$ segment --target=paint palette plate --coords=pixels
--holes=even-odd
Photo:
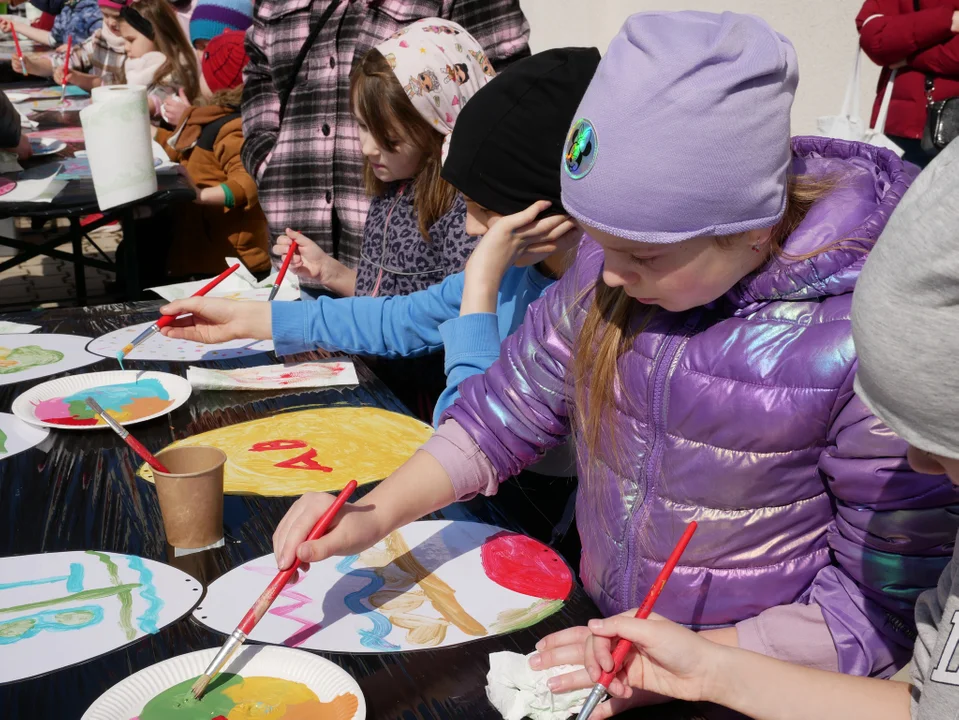
[[[360,687],[350,675],[329,660],[301,651],[282,648],[246,645],[242,647],[222,672],[241,676],[242,680],[231,688],[218,677],[211,684],[204,699],[217,704],[217,713],[239,719],[282,717],[259,707],[267,697],[287,705],[287,715],[316,720],[364,720],[366,716],[366,703]],[[144,710],[148,702],[184,682],[187,693],[194,679],[203,673],[216,654],[217,649],[209,649],[175,657],[140,671],[120,682],[101,696],[82,716],[82,720],[126,720],[155,717]],[[248,697],[251,701],[246,713],[239,707],[229,708],[230,701],[243,703]],[[317,700],[303,699],[307,693],[313,694]],[[175,693],[165,695],[173,700]]]
[[[167,414],[181,405],[190,397],[192,387],[184,378],[169,373],[128,370],[81,374],[52,380],[33,387],[15,399],[12,406],[13,413],[22,420],[33,425],[63,429],[101,429],[109,427],[86,404],[85,399],[92,395],[122,426],[146,421]]]
[[[67,147],[67,143],[60,139],[52,137],[39,137],[30,139],[31,148],[34,156],[40,157],[55,154],[61,151]]]

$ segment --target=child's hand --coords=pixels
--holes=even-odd
[[[69,70],[65,73],[62,65],[57,64],[53,72],[53,80],[56,85],[72,84],[72,74]]]
[[[526,209],[518,213],[500,218],[492,223],[488,231],[476,246],[470,256],[465,269],[467,282],[476,284],[490,290],[498,291],[500,284],[505,273],[530,246],[544,240],[543,223],[553,224],[557,221],[552,217],[536,222],[537,216],[551,206],[550,201],[538,201]]]
[[[242,302],[218,298],[193,297],[173,302],[160,308],[162,314],[176,316],[190,314],[185,317],[179,317],[160,332],[168,337],[209,344],[223,342],[235,339],[246,339],[269,340],[272,336],[272,322],[270,304],[265,302]]]
[[[390,530],[378,523],[374,505],[364,505],[360,502],[345,504],[334,519],[327,533],[319,539],[308,543],[303,542],[316,522],[333,503],[335,496],[324,493],[310,492],[300,497],[291,507],[278,526],[273,536],[274,551],[278,569],[288,569],[297,557],[304,563],[303,570],[308,569],[309,563],[319,561],[331,556],[351,555],[367,549],[382,539]]]
[[[13,31],[15,24],[11,19],[7,18],[0,18],[0,31],[5,33],[9,33]]]
[[[312,240],[298,232],[288,229],[285,234],[278,237],[274,250],[276,257],[284,258],[292,242],[296,242],[297,248],[292,257],[289,268],[299,277],[311,278],[342,295],[349,296],[353,295],[356,273],[328,254]]]
[[[172,96],[165,99],[161,107],[160,112],[161,117],[168,123],[174,127],[178,127],[186,111],[190,107],[190,103],[182,88],[178,91],[178,96]]]
[[[608,619],[590,621],[589,626],[592,636],[586,643],[585,664],[592,683],[598,682],[603,671],[611,671],[614,665],[611,650],[616,638],[623,638],[633,643],[620,671],[610,686],[610,697],[629,700],[638,690],[690,701],[710,700],[714,695],[711,689],[717,685],[716,675],[724,664],[723,654],[728,649],[711,641],[684,627],[655,614],[644,620],[635,619],[631,611]],[[610,717],[610,711],[597,710],[592,719]]]
[[[24,66],[26,63],[26,56],[24,56],[24,60],[22,63],[20,57],[14,54],[11,59],[11,64],[13,71],[19,74],[23,74],[24,70]]]

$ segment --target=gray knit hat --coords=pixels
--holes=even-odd
[[[855,289],[852,314],[854,340],[859,359],[855,389],[874,414],[911,445],[936,455],[959,459],[959,190],[959,141],[948,146],[919,177],[901,201],[866,262]]]

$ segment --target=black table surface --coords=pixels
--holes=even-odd
[[[224,513],[225,547],[176,559],[166,542],[154,488],[134,475],[140,460],[119,438],[107,430],[91,432],[52,430],[44,451],[36,447],[0,462],[0,556],[87,549],[133,554],[174,565],[207,585],[231,568],[272,551],[271,534],[294,499],[226,495]],[[563,610],[530,629],[454,647],[384,655],[322,654],[355,676],[364,692],[370,719],[500,718],[484,696],[489,653],[504,650],[529,653],[541,636],[572,625],[582,625],[598,611],[578,585]],[[225,638],[197,625],[189,616],[113,653],[49,675],[0,686],[0,717],[12,720],[67,720],[79,717],[99,695],[130,674],[165,659],[199,649],[219,647]],[[226,425],[280,413],[288,409],[341,404],[375,406],[406,413],[395,397],[359,359],[355,359],[360,385],[347,388],[250,392],[194,392],[189,402],[168,415],[136,426],[135,435],[154,453],[176,439]],[[44,332],[97,336],[127,325],[154,319],[158,301],[93,307],[54,309],[2,315],[2,319],[41,325]],[[476,520],[521,531],[523,527],[483,498],[449,507],[433,517]],[[650,719],[701,717],[706,708],[674,703],[620,716]],[[28,387],[52,378],[0,386],[0,410],[9,412],[12,401]],[[271,353],[205,364],[212,367],[239,367],[277,360]],[[185,363],[135,362],[135,368],[185,374]],[[73,373],[117,369],[115,360],[106,359]]]

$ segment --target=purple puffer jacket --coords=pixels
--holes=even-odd
[[[809,260],[769,262],[710,307],[682,313],[659,312],[619,362],[623,384],[611,422],[627,464],[617,473],[602,447],[592,477],[581,482],[576,511],[583,544],[581,575],[586,589],[605,616],[637,607],[688,521],[697,520],[701,525],[659,601],[657,611],[674,620],[698,628],[732,625],[780,605],[818,604],[834,643],[841,672],[886,675],[905,660],[914,641],[913,605],[920,591],[934,586],[951,553],[956,530],[957,497],[947,479],[911,473],[904,459],[906,446],[871,414],[852,392],[856,361],[849,320],[853,288],[867,254],[914,175],[893,153],[867,145],[820,138],[794,139],[795,173],[841,178],[841,187],[817,204],[785,244],[788,255],[821,252]],[[593,295],[576,302],[600,278],[603,252],[586,238],[573,269],[529,310],[523,326],[503,343],[500,359],[483,375],[474,376],[461,385],[461,397],[447,412],[477,443],[503,482],[569,434],[566,376],[572,348]],[[586,448],[578,446],[579,476],[586,479]]]

